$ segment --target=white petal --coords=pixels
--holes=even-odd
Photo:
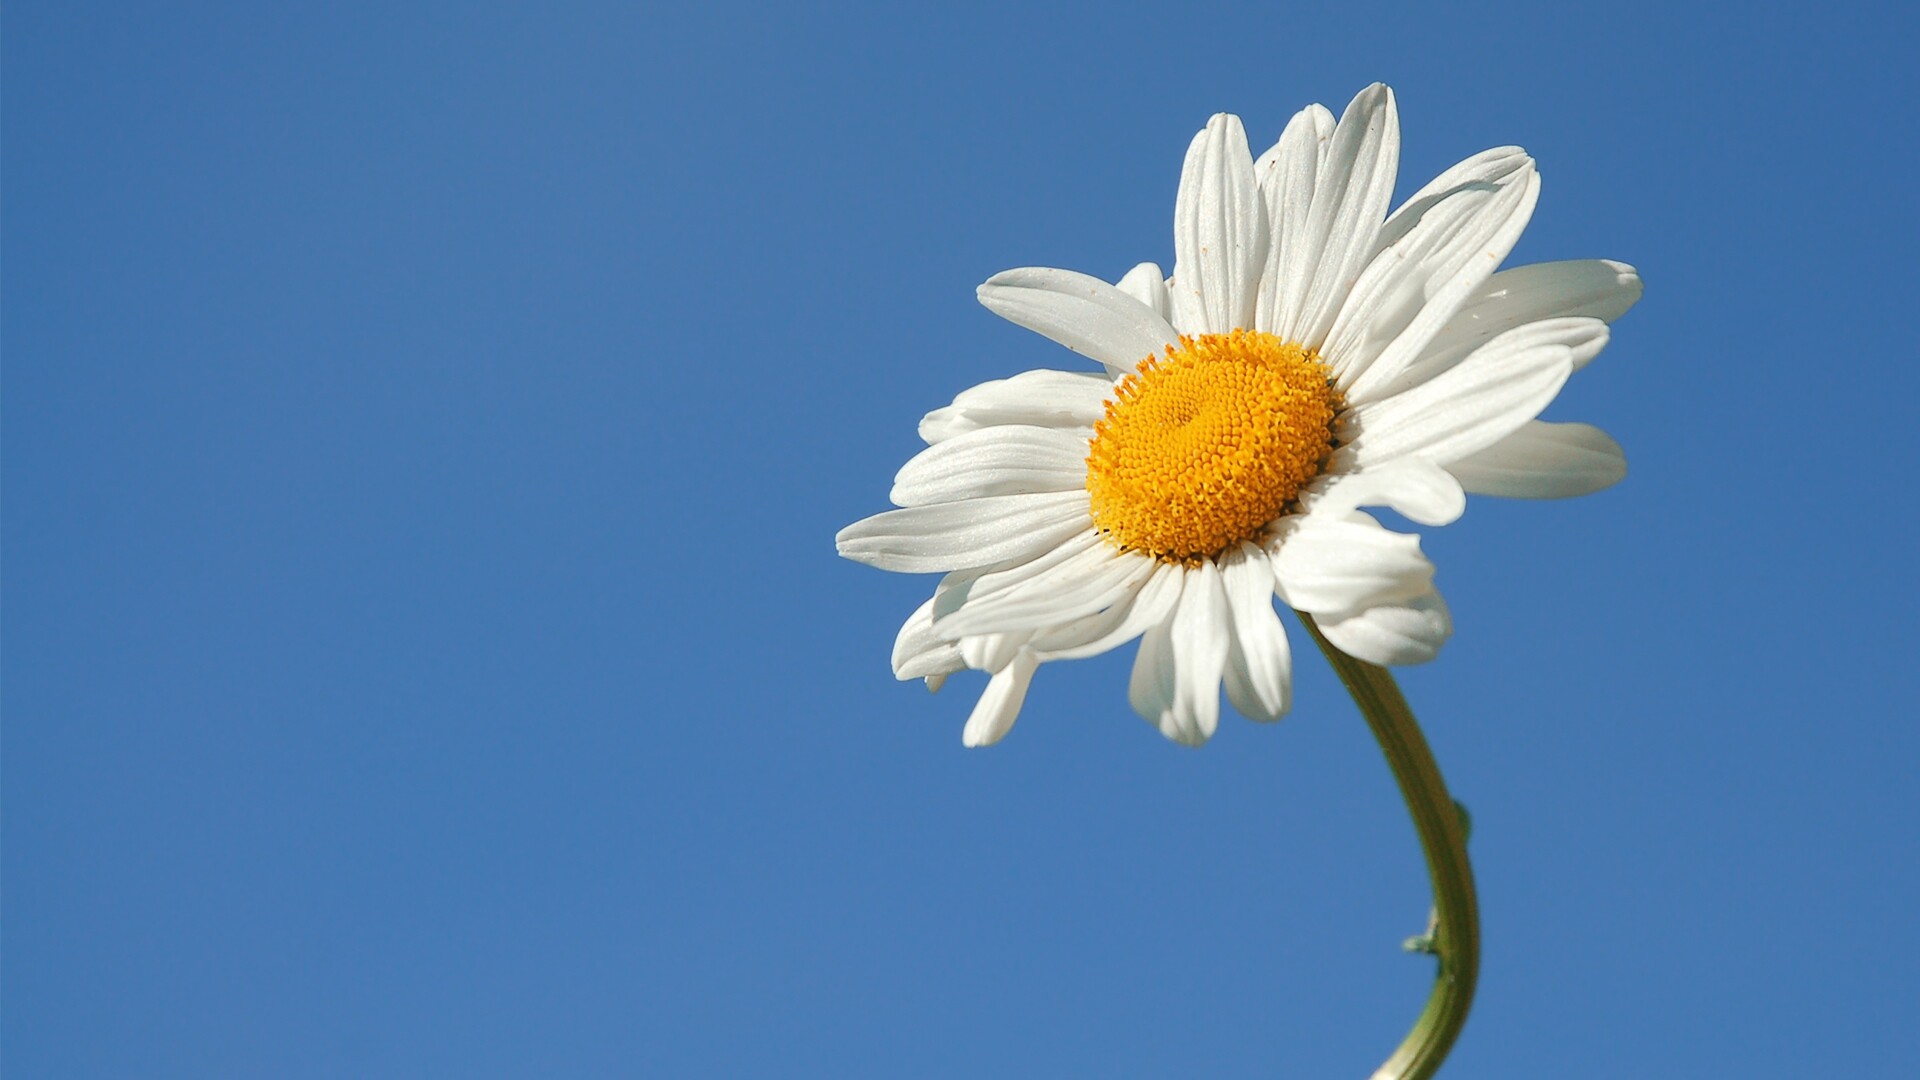
[[[1267,210],[1271,238],[1256,304],[1254,328],[1270,331],[1296,322],[1309,280],[1304,278],[1287,279],[1288,266],[1302,258],[1295,249],[1304,247],[1306,224],[1318,183],[1321,162],[1326,158],[1336,126],[1333,115],[1318,103],[1295,114],[1275,145],[1255,163],[1255,173]]]
[[[1430,589],[1435,568],[1420,551],[1419,537],[1390,532],[1360,515],[1341,521],[1317,514],[1291,520],[1292,527],[1268,545],[1278,592],[1291,607],[1312,613],[1341,616],[1379,605],[1405,602]]]
[[[1346,417],[1353,442],[1336,450],[1330,467],[1341,470],[1372,467],[1414,453],[1443,466],[1492,444],[1535,416],[1553,399],[1571,372],[1571,350],[1565,344],[1534,342],[1523,327],[1493,340],[1453,368],[1420,385],[1389,398],[1351,408]]]
[[[1101,536],[1089,523],[1088,527],[1058,544],[1028,559],[1006,561],[997,565],[947,574],[936,588],[933,615],[937,633],[942,628],[944,619],[967,603],[990,597],[1002,591],[1020,586],[1101,544]]]
[[[1032,560],[1021,560],[1015,563],[1003,563],[992,566],[957,570],[945,574],[937,584],[932,600],[932,616],[937,621],[940,616],[956,609],[963,602],[977,580],[985,574],[1023,564]]]
[[[963,661],[968,668],[997,674],[1013,661],[1032,634],[1026,633],[1015,633],[1003,634],[995,633],[962,638],[959,643]]]
[[[944,636],[1042,629],[1066,624],[1103,611],[1136,591],[1154,567],[1153,560],[1099,544],[1015,586],[983,596],[974,594],[957,611],[938,620],[937,628]]]
[[[1173,622],[1179,607],[1178,600],[1187,575],[1179,568],[1172,568],[1172,572],[1162,575],[1176,583],[1180,591],[1175,591],[1163,617],[1147,626],[1142,635],[1129,681],[1129,702],[1139,715],[1158,725],[1162,716],[1170,711],[1176,695],[1175,668],[1171,640]]]
[[[1171,625],[1171,643],[1175,672],[1175,692],[1171,707],[1159,717],[1159,727],[1168,738],[1189,745],[1200,745],[1217,730],[1222,677],[1231,648],[1230,616],[1219,570],[1212,561],[1205,561],[1190,571]]]
[[[1302,506],[1311,513],[1339,520],[1362,506],[1386,506],[1417,523],[1432,526],[1446,525],[1458,519],[1465,510],[1465,493],[1460,482],[1446,470],[1420,457],[1403,457],[1360,472],[1336,474],[1314,482],[1302,494]]]
[[[1216,114],[1190,144],[1176,198],[1175,217],[1175,265],[1171,295],[1173,321],[1180,330],[1188,334],[1219,333],[1251,326],[1257,290],[1268,243],[1265,207],[1256,182],[1244,128],[1236,116]]]
[[[1274,575],[1265,552],[1252,543],[1243,542],[1219,558],[1222,581],[1232,619],[1233,643],[1224,678],[1230,702],[1244,717],[1264,721],[1278,720],[1291,706],[1291,658],[1288,640],[1274,607]]]
[[[1038,663],[1030,654],[1023,651],[1010,663],[992,677],[963,728],[963,745],[971,748],[990,745],[1000,740],[1012,727],[1022,706]]]
[[[1118,289],[1152,309],[1163,319],[1171,319],[1171,308],[1167,281],[1159,266],[1151,262],[1143,262],[1131,269],[1116,285]]]
[[[934,600],[930,598],[908,618],[897,636],[892,655],[892,667],[897,679],[904,680],[949,674],[966,666],[957,645],[935,635],[932,629]]]
[[[1569,350],[1573,370],[1577,370],[1601,351],[1610,339],[1610,329],[1604,321],[1590,316],[1571,316],[1550,318],[1524,323],[1501,334],[1498,339],[1506,349],[1515,349],[1546,345],[1565,345]],[[1459,362],[1452,357],[1430,352],[1429,357],[1423,357],[1421,363],[1425,366],[1431,357],[1436,367],[1450,368]]]
[[[1347,654],[1370,663],[1399,666],[1424,663],[1434,658],[1452,631],[1450,614],[1437,590],[1430,590],[1402,604],[1377,606],[1337,621],[1316,620],[1322,633],[1337,647]]]
[[[1588,317],[1612,323],[1638,301],[1644,288],[1636,269],[1626,264],[1608,260],[1573,260],[1526,265],[1498,272],[1480,286],[1429,345],[1419,364],[1443,370],[1493,337],[1526,323],[1562,317]],[[1591,360],[1592,354],[1575,354],[1575,371]]]
[[[1403,237],[1429,209],[1464,186],[1479,183],[1505,184],[1518,171],[1531,163],[1531,158],[1521,147],[1504,146],[1482,151],[1448,168],[1411,196],[1389,216],[1381,231],[1380,246],[1383,250]]]
[[[1603,320],[1590,316],[1557,316],[1518,324],[1503,331],[1510,347],[1521,341],[1564,344],[1570,349],[1570,370],[1577,371],[1591,361],[1610,340],[1610,330]],[[1411,387],[1427,381],[1452,368],[1488,342],[1492,336],[1450,335],[1443,332],[1400,377],[1395,384],[1401,387]]]
[[[846,527],[835,538],[841,556],[883,569],[909,573],[940,572],[1033,557],[1090,528],[1087,498],[1083,491],[999,496],[884,512]]]
[[[1047,268],[1020,268],[996,274],[976,290],[980,302],[995,313],[1097,361],[1116,374],[1133,371],[1141,361],[1178,341],[1172,327],[1153,309],[1101,279],[1071,271]]]
[[[1333,134],[1326,159],[1321,163],[1311,206],[1297,247],[1290,244],[1281,278],[1287,297],[1280,304],[1281,312],[1298,312],[1272,327],[1278,337],[1319,348],[1353,284],[1377,248],[1378,233],[1389,204],[1397,172],[1399,141],[1397,111],[1391,91],[1377,83],[1358,94],[1347,108]],[[1290,296],[1298,289],[1298,303]]]
[[[1031,644],[1033,651],[1044,661],[1086,658],[1106,652],[1143,634],[1147,629],[1168,619],[1180,595],[1184,574],[1181,568],[1157,562],[1134,596],[1115,604],[1105,612],[1037,633]]]
[[[976,385],[958,395],[951,405],[932,411],[920,422],[919,434],[929,445],[981,428],[1003,425],[1027,425],[1074,431],[1090,438],[1092,426],[1104,416],[1105,402],[1113,393],[1113,380],[1104,374],[1040,369]]]
[[[1450,464],[1447,468],[1468,492],[1518,498],[1563,498],[1593,493],[1618,483],[1627,473],[1623,449],[1603,431],[1589,424],[1531,421],[1495,444]]]
[[[1072,432],[1021,424],[977,429],[932,445],[908,461],[898,472],[889,498],[898,506],[921,506],[986,496],[1073,490],[1084,486],[1089,440]]]
[[[1539,178],[1524,153],[1493,157],[1484,169],[1472,170],[1456,185],[1387,224],[1386,231],[1405,230],[1372,260],[1355,285],[1328,338],[1326,350],[1349,401],[1358,404],[1384,397],[1406,386],[1400,379],[1462,303],[1492,275],[1521,235],[1538,199]]]

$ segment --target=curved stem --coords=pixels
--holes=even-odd
[[[1475,987],[1479,956],[1478,911],[1462,813],[1450,797],[1431,752],[1395,680],[1386,669],[1346,655],[1327,640],[1309,615],[1297,613],[1358,705],[1388,761],[1411,814],[1424,853],[1434,893],[1432,948],[1438,959],[1436,980],[1426,1005],[1403,1042],[1373,1076],[1373,1080],[1424,1080],[1436,1073],[1465,1023]]]

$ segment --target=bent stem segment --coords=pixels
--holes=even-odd
[[[1373,1075],[1373,1080],[1424,1080],[1436,1073],[1465,1023],[1475,987],[1479,956],[1479,933],[1476,895],[1466,848],[1466,828],[1415,719],[1391,674],[1385,668],[1352,658],[1331,645],[1308,614],[1297,614],[1357,703],[1387,759],[1412,816],[1425,857],[1435,897],[1432,949],[1438,960],[1436,979],[1426,1005],[1400,1046]]]

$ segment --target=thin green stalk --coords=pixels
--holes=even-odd
[[[1477,979],[1479,940],[1477,902],[1466,846],[1466,827],[1413,715],[1391,674],[1384,668],[1352,658],[1330,644],[1309,615],[1297,613],[1357,703],[1387,759],[1413,819],[1426,860],[1434,894],[1434,927],[1431,948],[1438,960],[1436,980],[1426,1005],[1401,1045],[1373,1075],[1373,1080],[1425,1080],[1436,1073],[1465,1023]]]

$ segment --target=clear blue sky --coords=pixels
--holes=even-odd
[[[1170,745],[1127,708],[1127,652],[1046,670],[1009,740],[982,752],[959,746],[977,675],[934,697],[887,671],[892,634],[930,584],[837,560],[833,532],[880,508],[921,413],[968,385],[1066,358],[975,305],[973,286],[1005,267],[1051,264],[1113,277],[1144,258],[1170,265],[1172,198],[1185,143],[1215,110],[1238,112],[1263,147],[1297,108],[1387,80],[1400,95],[1403,195],[1471,151],[1518,142],[1539,158],[1545,192],[1513,261],[1609,256],[1641,267],[1647,297],[1548,414],[1602,424],[1626,446],[1633,472],[1618,489],[1566,504],[1473,503],[1462,522],[1426,535],[1458,628],[1442,659],[1403,678],[1450,780],[1473,811],[1487,945],[1481,996],[1451,1070],[1463,1077],[1905,1076],[1920,1006],[1914,662],[1915,252],[1914,22],[1899,5],[954,5],[115,5],[18,2],[4,21],[4,1054],[8,1078],[547,1076],[1363,1076],[1397,1040],[1427,991],[1429,963],[1396,950],[1425,921],[1426,884],[1411,830],[1366,730],[1319,658],[1301,653],[1295,714],[1277,728],[1232,721],[1199,752]]]

